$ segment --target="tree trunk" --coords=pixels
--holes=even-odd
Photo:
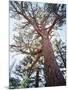
[[[39,69],[37,69],[36,76],[35,83],[35,87],[39,87]]]
[[[47,83],[47,86],[59,86],[66,85],[65,79],[64,78],[57,63],[55,58],[54,54],[51,43],[48,36],[47,37],[47,33],[46,36],[44,35],[42,43],[43,45],[43,52],[42,50],[44,58],[45,59],[44,64],[45,71],[45,75]]]

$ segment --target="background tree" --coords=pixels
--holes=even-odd
[[[32,58],[29,56],[26,57],[22,60],[20,61],[18,65],[16,65],[15,70],[14,72],[13,70],[14,75],[18,77],[16,78],[19,78],[19,82],[20,81],[18,86],[15,87],[16,88],[23,88],[36,87],[40,87],[45,86],[46,82],[44,77],[44,73],[42,73],[44,70],[43,63],[42,65],[41,60],[38,65],[39,66],[37,66],[30,70],[29,68],[28,70],[28,67],[32,61]],[[12,86],[14,87],[15,85],[12,81]],[[15,78],[14,77],[14,79],[15,79]],[[10,82],[11,82],[11,81],[10,80]],[[10,85],[10,87],[11,87],[11,86]]]
[[[20,79],[18,78],[13,77],[9,77],[9,88],[12,89],[18,88],[20,85]]]
[[[64,66],[66,69],[66,47],[65,43],[62,42],[62,40],[58,41],[56,39],[56,45],[55,43],[56,47],[57,58],[61,57],[63,64],[64,62]]]
[[[66,46],[64,42],[60,39],[59,40],[55,39],[53,42],[54,47],[54,51],[56,60],[57,61],[59,66],[60,66],[60,71],[61,69],[62,73],[66,79],[65,73],[66,71]]]

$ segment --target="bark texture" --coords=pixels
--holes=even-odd
[[[44,34],[43,39],[43,43],[42,41],[43,45],[43,49],[42,52],[43,50],[43,55],[45,59],[44,63],[45,73],[46,74],[45,77],[46,75],[47,86],[61,86],[66,84],[65,80],[63,76],[57,63],[55,59],[54,53],[52,47],[52,46],[47,34],[46,33],[46,37]]]

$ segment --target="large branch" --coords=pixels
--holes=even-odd
[[[31,67],[27,68],[30,70],[34,67],[34,65],[38,62],[41,55],[41,53],[39,53],[38,55],[37,53],[35,60],[32,64]]]
[[[15,2],[14,3],[11,0],[10,3],[12,6],[14,8],[17,14],[19,14],[22,15],[29,23],[33,24],[32,20],[33,21],[32,18],[26,15],[25,11],[23,10],[24,7],[21,5],[21,8],[22,10],[19,11],[18,8],[15,6],[16,3]],[[14,3],[15,3],[15,4]]]
[[[60,17],[58,16],[57,15],[51,26],[49,28],[48,33],[49,35],[52,30],[54,26]]]
[[[38,34],[39,35],[42,37],[43,37],[43,33],[44,29],[40,28],[38,24],[38,26],[36,26],[35,22],[33,26],[35,30]]]
[[[31,52],[33,51],[29,52],[25,50],[24,52],[23,48],[22,50],[20,46],[12,45],[10,45],[10,48],[18,48],[16,49],[20,48],[19,51],[23,54],[27,54],[36,55],[42,52],[42,49],[36,49],[38,50]]]
[[[36,32],[37,30],[37,32],[41,37],[42,35],[41,29],[40,31],[38,28],[38,26],[36,20],[33,19],[35,18],[33,18],[30,16],[29,16],[25,13],[26,11],[22,9],[20,12],[18,9],[12,1],[10,3],[13,7],[15,9],[16,13],[22,15],[34,28]],[[22,7],[20,8],[25,8],[21,5]]]

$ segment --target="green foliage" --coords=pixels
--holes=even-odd
[[[29,83],[29,79],[27,75],[23,78],[23,81],[22,79],[20,83],[21,85],[20,84],[19,89],[23,88],[27,88]]]

